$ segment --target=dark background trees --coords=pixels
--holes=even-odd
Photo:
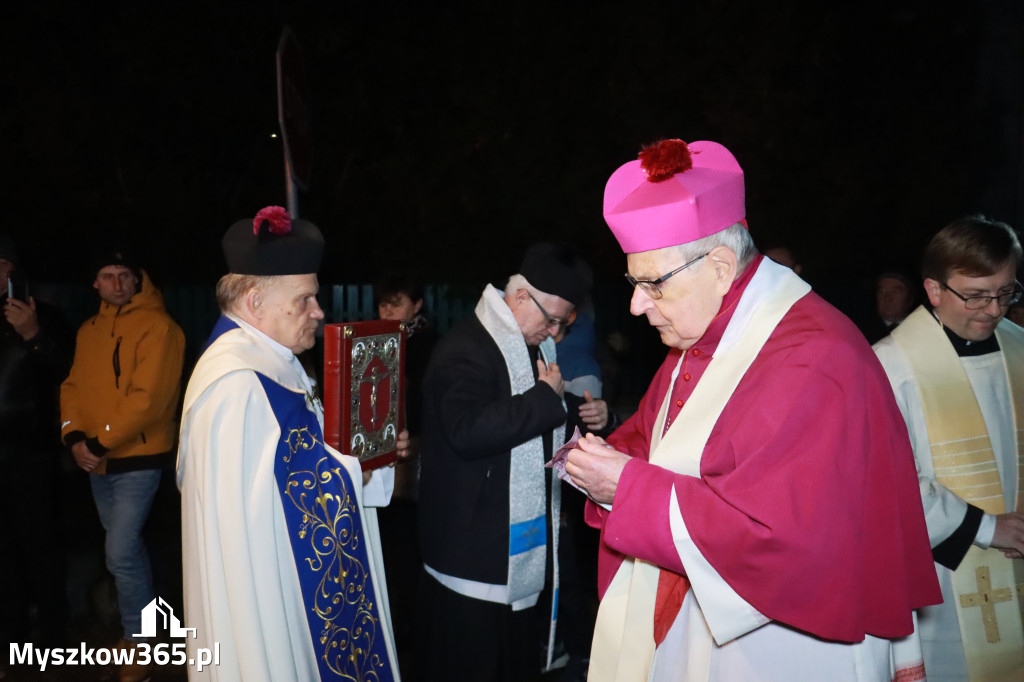
[[[747,174],[749,222],[757,241],[795,246],[809,276],[826,287],[870,276],[884,255],[917,252],[927,235],[964,212],[982,211],[1020,226],[1024,73],[1021,4],[991,0],[951,9],[924,2],[871,3],[652,2],[392,3],[312,2],[106,3],[102,9],[44,0],[6,8],[2,53],[5,230],[15,233],[48,279],[79,279],[83,254],[97,239],[127,234],[144,246],[164,280],[211,284],[223,270],[218,241],[227,224],[271,203],[285,203],[281,142],[278,138],[274,51],[286,23],[302,46],[309,89],[314,161],[310,190],[300,195],[300,212],[328,234],[329,257],[321,277],[327,281],[370,281],[381,268],[410,267],[429,281],[474,284],[510,273],[526,244],[539,239],[577,242],[600,274],[619,279],[624,262],[601,218],[602,186],[613,169],[634,156],[642,144],[664,137],[720,140],[734,152]]]

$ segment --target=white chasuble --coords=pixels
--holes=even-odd
[[[1004,465],[1002,475],[994,452],[992,440],[981,407],[964,366],[939,323],[930,311],[922,307],[909,316],[891,335],[911,370],[923,411],[935,479],[964,500],[993,515],[1022,510],[1019,477],[1023,474],[1020,429],[1024,421],[1024,362],[1010,361],[1005,364],[1017,429],[1017,466],[1014,472]],[[972,545],[952,577],[951,593],[944,595],[956,605],[968,679],[974,680],[1023,680],[1024,672],[1024,561],[1007,559],[1000,550]],[[1005,319],[995,331],[1005,360],[1024,358],[1024,332]],[[1015,500],[1006,500],[1006,491],[1013,488],[1005,478],[1017,479]]]
[[[347,643],[329,623],[315,633],[310,624],[310,591],[303,586],[295,551],[296,526],[288,521],[286,504],[294,505],[295,496],[282,495],[275,472],[284,433],[267,392],[268,380],[281,392],[305,405],[310,434],[319,441],[322,412],[308,377],[292,353],[243,322],[222,317],[217,327],[222,332],[198,362],[185,395],[178,463],[178,485],[182,494],[183,570],[186,626],[197,629],[197,638],[185,641],[190,658],[198,647],[220,646],[220,665],[189,669],[190,679],[222,682],[343,679],[331,670]],[[375,511],[368,506],[387,504],[393,484],[393,469],[375,471],[370,483],[363,487],[359,461],[325,446],[322,461],[335,481],[343,468],[353,485],[346,490],[346,508],[358,507],[361,528],[355,513],[339,515],[338,535],[364,542],[368,560],[360,562],[359,573],[374,596],[373,623],[366,619],[361,637],[372,634],[374,649],[384,653],[359,665],[364,679],[395,680],[399,679]],[[371,650],[351,638],[352,657],[341,662],[346,665]],[[328,566],[351,555],[327,551],[321,564]],[[318,547],[330,549],[331,537],[317,535]],[[318,508],[327,509],[338,498],[325,495]],[[305,566],[317,567],[317,562],[302,560]],[[317,525],[310,539],[325,526]],[[309,445],[305,436],[298,444]]]

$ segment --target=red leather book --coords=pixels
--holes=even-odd
[[[402,322],[376,319],[372,321],[326,324],[324,331],[324,435],[327,443],[341,452],[358,458],[364,471],[379,468],[394,462],[397,457],[396,438],[404,426],[404,365],[406,350],[406,336]]]

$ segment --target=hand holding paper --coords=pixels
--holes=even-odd
[[[578,426],[576,427],[571,438],[557,450],[551,460],[545,464],[545,467],[553,469],[558,478],[568,483],[585,494],[587,492],[576,484],[566,472],[566,464],[569,452],[575,448],[581,436]]]
[[[554,469],[558,477],[587,495],[595,502],[608,509],[613,500],[618,481],[625,464],[630,460],[629,456],[615,450],[599,437],[589,434],[585,437],[581,437],[578,427],[570,440],[557,451],[551,461],[544,465]]]
[[[569,453],[566,465],[566,471],[577,485],[586,491],[593,501],[603,506],[612,504],[619,479],[625,466],[630,460],[629,456],[616,450],[599,437],[589,434],[577,442],[576,448]]]

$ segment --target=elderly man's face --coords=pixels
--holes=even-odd
[[[262,303],[257,328],[268,336],[297,354],[310,349],[315,345],[315,334],[320,322],[325,316],[316,298],[318,290],[318,280],[315,274],[281,276],[262,292]]]
[[[517,289],[513,299],[512,312],[523,334],[527,346],[537,346],[550,336],[557,334],[563,325],[552,323],[552,319],[567,324],[574,307],[570,302],[557,296],[541,292],[531,295],[527,289]]]
[[[641,287],[635,287],[629,310],[635,316],[645,315],[650,325],[657,329],[665,345],[685,350],[694,345],[704,334],[721,307],[721,303],[735,276],[735,271],[724,273],[714,257],[723,247],[718,247],[698,262],[673,276],[661,284],[662,298],[655,300],[648,296]],[[684,257],[675,246],[661,249],[627,255],[627,267],[630,275],[637,280],[655,280],[684,264]]]

